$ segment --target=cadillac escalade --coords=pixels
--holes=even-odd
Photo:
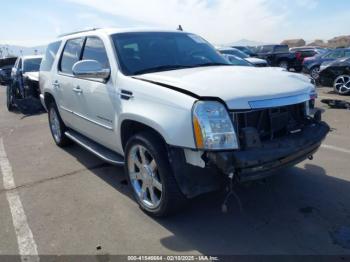
[[[273,170],[293,165],[313,156],[330,130],[328,125],[322,121],[320,112],[312,108],[316,94],[314,85],[307,77],[275,68],[258,68],[232,65],[219,54],[212,45],[198,35],[186,32],[139,29],[95,29],[61,36],[48,46],[40,71],[41,100],[48,113],[49,125],[55,143],[62,148],[73,141],[107,162],[117,165],[123,165],[136,200],[145,212],[154,216],[165,216],[177,210],[190,198],[222,188],[233,179],[240,182],[258,179],[270,175]]]

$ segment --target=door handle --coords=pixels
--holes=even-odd
[[[73,90],[75,93],[82,94],[83,92],[83,90],[79,87],[81,86],[76,86],[78,87],[73,88]]]

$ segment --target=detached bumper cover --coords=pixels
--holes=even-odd
[[[241,151],[236,151],[212,153],[208,154],[210,159],[223,173],[227,174],[234,171],[242,182],[250,180],[259,179],[271,175],[271,172],[280,168],[295,165],[313,155],[318,149],[330,130],[329,126],[323,122],[319,122],[306,127],[300,132],[295,134],[291,134],[285,137],[271,141],[263,143],[261,147],[257,148],[253,148]]]

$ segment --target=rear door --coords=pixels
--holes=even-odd
[[[74,64],[80,60],[85,37],[78,37],[80,38],[69,39],[66,43],[61,55],[58,67],[58,74],[55,74],[52,85],[53,85],[58,98],[58,106],[62,117],[65,123],[70,127],[75,129],[79,129],[83,121],[78,117],[74,113],[78,107],[75,100],[75,92],[76,82],[72,70]]]
[[[62,42],[61,41],[57,41],[48,45],[45,52],[45,56],[44,56],[40,66],[39,82],[40,86],[41,93],[43,93],[44,89],[48,89],[50,90],[52,89],[56,98],[58,103],[62,102],[61,101],[61,95],[60,91],[57,87],[57,85],[53,85],[52,76],[53,76],[57,73],[55,69],[53,71],[53,64],[55,60],[57,54]]]

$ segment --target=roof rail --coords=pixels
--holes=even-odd
[[[58,36],[58,37],[62,37],[76,34],[81,33],[92,31],[95,31],[101,28],[92,28],[90,29],[82,30],[69,33],[65,33]]]

